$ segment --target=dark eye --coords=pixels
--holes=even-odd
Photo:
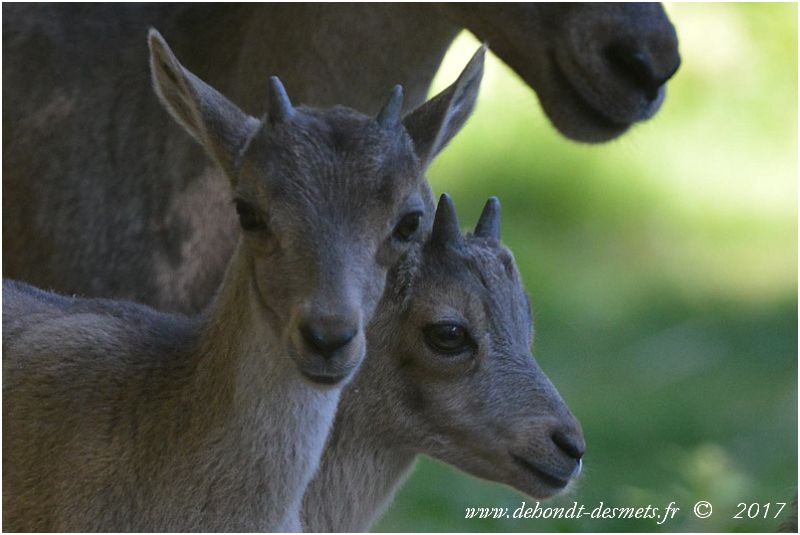
[[[245,201],[237,199],[235,202],[236,210],[239,217],[241,227],[246,231],[256,231],[266,229],[266,224],[258,210],[249,203]]]
[[[418,229],[421,221],[422,213],[423,212],[418,211],[405,214],[394,228],[393,235],[397,240],[404,241],[410,241]]]
[[[441,353],[450,354],[456,354],[461,353],[473,346],[473,342],[465,328],[456,324],[448,324],[443,323],[430,325],[424,329],[425,342],[434,350]]]

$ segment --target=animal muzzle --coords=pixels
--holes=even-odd
[[[558,63],[569,82],[587,104],[611,123],[628,124],[648,119],[655,113],[663,100],[665,83],[675,74],[680,64],[677,39],[674,28],[659,5],[632,5],[621,8],[617,16],[599,17],[595,20],[590,19],[575,24],[569,40],[558,52]]]
[[[528,431],[526,443],[508,452],[511,458],[519,470],[536,481],[536,491],[531,493],[545,498],[561,491],[581,473],[582,461],[586,446],[581,428],[574,418],[569,418],[564,421],[553,419],[538,422]]]
[[[304,314],[294,322],[292,339],[293,353],[299,370],[303,376],[317,384],[326,385],[335,385],[341,383],[350,377],[360,364],[365,354],[365,339],[360,315],[356,311],[346,310],[336,314]]]

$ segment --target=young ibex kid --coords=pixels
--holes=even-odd
[[[324,111],[292,106],[278,78],[272,78],[268,113],[260,120],[248,115],[183,67],[157,32],[149,35],[153,84],[168,112],[194,137],[229,178],[242,235],[215,300],[197,317],[172,316],[129,302],[60,296],[7,280],[3,285],[3,528],[12,531],[265,531],[298,529],[302,495],[317,466],[342,388],[365,355],[365,328],[382,293],[387,271],[429,225],[432,203],[423,173],[432,159],[462,126],[474,105],[480,81],[484,48],[479,51],[454,85],[401,120],[401,89],[397,87],[376,119],[342,107]],[[178,258],[192,251],[175,251]]]
[[[427,454],[480,477],[504,483],[540,499],[551,496],[564,489],[580,472],[585,445],[581,427],[530,353],[532,334],[530,307],[510,251],[500,244],[499,202],[489,199],[472,236],[462,237],[451,200],[445,195],[440,200],[430,239],[419,249],[413,249],[390,275],[390,281],[368,332],[368,355],[356,378],[345,388],[333,428],[316,475],[304,498],[302,521],[308,531],[366,532],[406,477],[418,453]]]

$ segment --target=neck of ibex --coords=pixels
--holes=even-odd
[[[210,511],[208,522],[199,523],[202,530],[273,531],[296,530],[299,526],[299,511],[303,493],[317,467],[327,435],[335,415],[340,389],[315,387],[301,377],[291,359],[283,352],[279,335],[270,328],[263,302],[254,285],[252,262],[240,244],[230,264],[222,285],[213,302],[204,313],[205,326],[198,339],[199,357],[196,369],[198,396],[213,396],[215,402],[209,413],[199,415],[207,424],[198,456],[207,468],[203,472],[198,492],[205,494],[204,509]]]
[[[236,249],[230,262],[219,290],[205,311],[201,313],[203,327],[198,336],[196,353],[198,357],[196,373],[198,387],[226,396],[225,400],[219,400],[228,417],[253,410],[253,399],[264,399],[272,393],[265,389],[267,383],[278,385],[291,385],[299,382],[295,380],[296,373],[289,358],[281,352],[280,337],[263,317],[270,312],[265,310],[258,296],[252,274],[251,261],[240,244]]]
[[[400,444],[401,439],[394,437],[389,426],[382,425],[380,403],[370,403],[370,392],[378,390],[369,384],[369,373],[360,374],[352,384],[345,388],[337,413],[333,429],[326,445],[320,465],[303,498],[302,517],[303,528],[307,531],[318,532],[366,532],[388,506],[399,487],[408,476],[417,454]]]

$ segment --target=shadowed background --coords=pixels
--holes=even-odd
[[[375,531],[684,531],[774,531],[786,515],[773,519],[775,502],[789,502],[797,492],[797,10],[796,4],[667,4],[667,10],[678,31],[683,62],[658,116],[617,141],[598,147],[567,142],[548,125],[531,90],[490,55],[480,100],[471,122],[435,163],[429,175],[435,192],[451,192],[464,226],[473,225],[486,197],[498,194],[503,207],[503,239],[514,251],[534,308],[536,333],[534,353],[583,425],[588,445],[583,476],[571,493],[541,505],[596,507],[665,507],[673,500],[681,509],[674,518],[659,526],[654,519],[591,520],[464,519],[466,507],[532,507],[536,502],[507,488],[473,478],[440,463],[424,458]],[[431,93],[436,93],[454,78],[479,43],[465,33],[453,44]],[[774,503],[767,519],[734,519],[738,503]],[[711,517],[701,521],[690,512],[697,500],[708,500],[715,507]]]

